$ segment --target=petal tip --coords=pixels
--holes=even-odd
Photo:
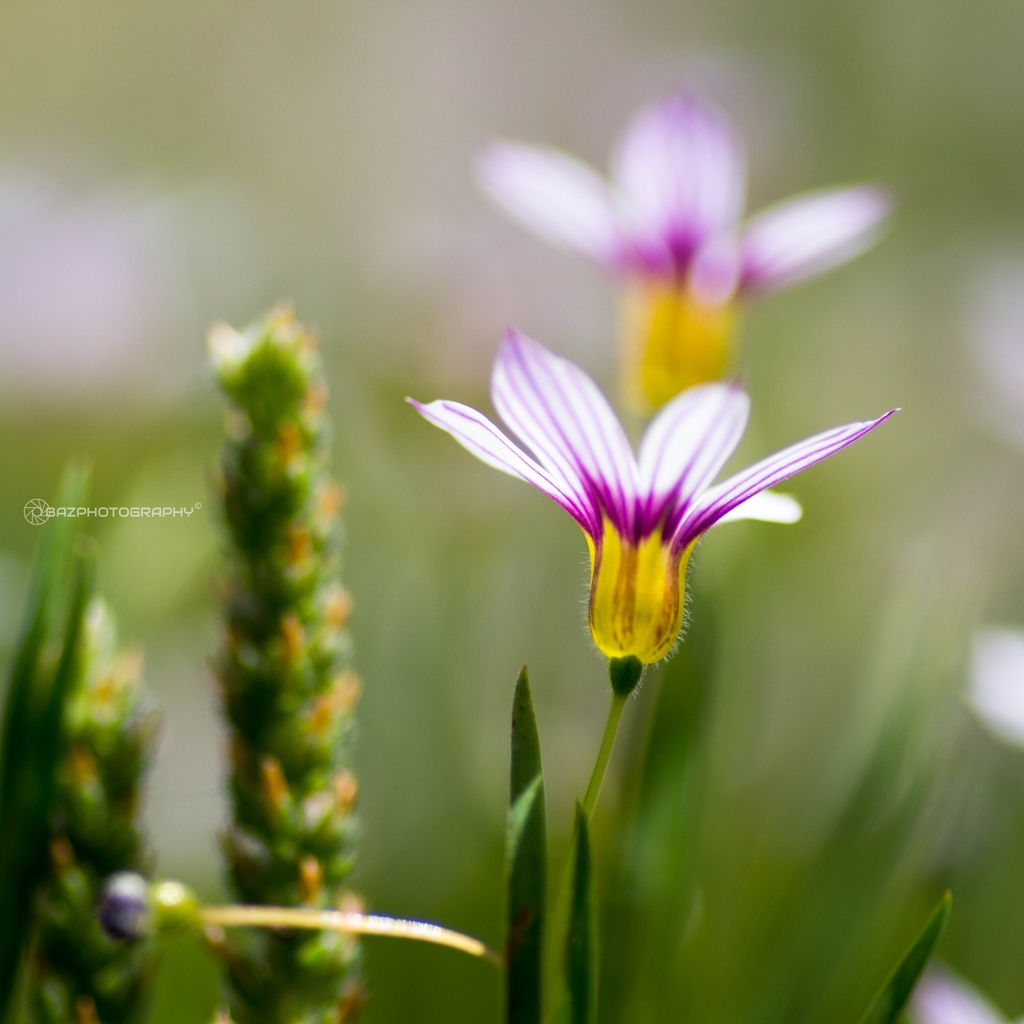
[[[495,139],[481,147],[471,158],[471,169],[475,180],[480,187],[489,192],[498,175],[500,175],[509,158],[514,159],[522,150],[531,148],[522,144],[500,139]]]

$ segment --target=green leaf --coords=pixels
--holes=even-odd
[[[519,675],[514,692],[511,728],[511,750],[510,783],[512,804],[532,784],[535,777],[542,774],[542,768],[539,738],[529,683],[528,671],[525,665]]]
[[[598,951],[596,885],[592,867],[589,829],[583,808],[577,803],[570,926],[566,948],[566,979],[570,1001],[570,1024],[593,1024],[596,1020]]]
[[[541,991],[542,945],[546,888],[546,814],[539,740],[526,667],[517,680],[513,703],[511,735],[510,803],[506,847],[507,895],[506,969],[506,1021],[510,1024],[537,1024],[541,1018]]]
[[[860,1024],[893,1024],[901,1013],[936,946],[943,933],[951,908],[951,895],[947,892],[934,911],[923,929],[907,953],[893,971],[862,1018]]]
[[[0,1020],[8,1016],[17,972],[29,926],[33,891],[48,865],[47,840],[56,761],[59,754],[64,701],[77,670],[79,640],[85,609],[92,590],[93,566],[91,553],[74,549],[76,520],[54,519],[47,525],[25,627],[14,659],[4,714],[2,753],[0,757]],[[65,474],[58,501],[62,506],[79,506],[83,498],[88,474],[82,467],[71,467]]]

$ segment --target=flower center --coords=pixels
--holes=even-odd
[[[683,285],[669,281],[650,280],[631,284],[625,295],[623,307],[623,351],[631,400],[645,410],[657,409],[685,389],[694,385],[725,378],[733,366],[737,310],[732,302],[717,307],[701,302]]]
[[[594,640],[601,652],[610,658],[636,657],[646,664],[657,662],[669,652],[681,629],[684,603],[683,584],[686,565],[694,544],[674,554],[658,530],[636,543],[624,539],[606,517],[601,539],[597,545],[588,537],[591,553],[591,589],[589,607],[589,622]]]

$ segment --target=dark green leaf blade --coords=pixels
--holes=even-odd
[[[921,974],[943,933],[951,908],[951,895],[946,893],[911,947],[884,984],[859,1024],[893,1024],[904,1008]]]
[[[539,739],[527,672],[524,666],[516,685],[513,703],[511,735],[510,804],[506,845],[507,898],[506,965],[506,1021],[510,1024],[538,1024],[541,1018],[542,944],[546,890],[546,811]]]
[[[573,858],[572,904],[566,954],[566,978],[571,1007],[570,1018],[571,1024],[592,1024],[596,1021],[598,953],[596,883],[593,871],[588,823],[581,806],[577,804],[575,839]]]
[[[73,553],[76,530],[76,520],[53,519],[47,527],[38,562],[28,614],[13,664],[4,713],[3,748],[0,758],[0,1020],[7,1016],[30,920],[31,898],[40,873],[45,870],[49,810],[60,738],[64,696],[73,679],[74,653],[92,584],[92,564],[89,556]],[[76,507],[82,504],[88,475],[86,468],[72,465],[65,474],[59,494],[59,505]],[[60,619],[67,610],[63,641],[60,636]]]
[[[511,728],[510,803],[514,803],[542,772],[541,756],[539,738],[529,682],[528,671],[525,665],[519,675],[514,692]]]

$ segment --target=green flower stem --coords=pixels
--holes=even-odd
[[[564,949],[563,937],[569,935],[573,871],[580,820],[590,824],[606,774],[628,696],[632,692],[642,673],[642,666],[633,659],[610,660],[609,666],[612,685],[612,696],[607,718],[599,749],[586,792],[573,829],[569,850],[556,898],[547,942],[548,950],[545,960],[545,988],[552,994],[544,1020],[550,1021],[561,1012],[558,1008],[568,997],[563,975],[563,958],[558,951]]]
[[[597,757],[582,804],[582,808],[588,822],[591,820],[605,777],[626,702],[627,696],[613,692],[605,727]]]
[[[612,698],[599,750],[581,808],[588,825],[592,818],[614,746],[628,694],[623,694],[613,691]],[[556,904],[555,922],[564,921],[568,913],[570,890],[569,884],[572,873],[572,857],[567,860],[560,884]],[[574,826],[570,844],[570,850],[575,848],[578,827]]]

